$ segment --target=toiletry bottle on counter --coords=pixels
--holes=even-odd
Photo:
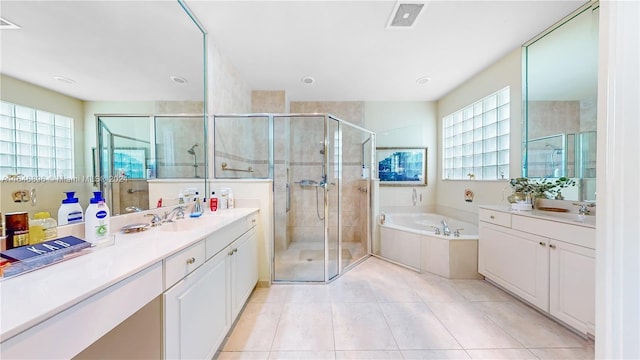
[[[220,197],[218,203],[218,208],[222,210],[227,209],[228,207],[228,189],[224,188],[223,187],[220,191]]]
[[[227,207],[229,209],[231,209],[235,207],[235,200],[234,195],[231,189],[230,188],[226,190],[228,190]]]
[[[198,192],[196,192],[196,194],[194,198],[194,204],[192,210],[190,214],[190,217],[199,217],[202,215],[203,211],[200,199]]]
[[[45,241],[51,240],[57,238],[57,222],[51,217],[49,212],[38,212],[34,214],[34,219],[29,222],[30,234],[30,244],[36,244]]]
[[[65,192],[67,198],[62,200],[62,203],[58,211],[58,225],[64,225],[74,223],[78,223],[83,221],[83,210],[78,201],[78,198],[74,197],[75,192]]]
[[[211,196],[209,200],[209,204],[211,212],[212,211],[217,211],[218,205],[218,199],[215,195],[215,193],[216,192],[212,191]]]
[[[94,244],[99,242],[108,238],[110,231],[110,212],[104,200],[100,191],[96,191],[93,198],[90,200],[90,204],[87,208],[85,215],[85,240]]]

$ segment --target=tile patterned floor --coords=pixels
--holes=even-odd
[[[274,285],[269,288],[257,288],[254,292],[217,356],[220,360],[233,359],[594,359],[594,346],[592,341],[583,339],[487,282],[478,280],[450,280],[429,274],[419,274],[373,257],[368,259],[329,285]]]

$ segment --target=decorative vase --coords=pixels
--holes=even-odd
[[[515,203],[521,201],[525,201],[526,199],[526,195],[522,192],[517,191],[508,196],[507,199],[510,203]]]

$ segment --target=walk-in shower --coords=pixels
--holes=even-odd
[[[99,186],[113,214],[120,214],[130,212],[134,209],[149,209],[148,179],[153,178],[165,179],[174,178],[199,178],[198,167],[204,165],[205,159],[203,147],[198,147],[198,142],[204,144],[204,115],[139,115],[117,114],[97,114],[96,119],[98,134],[98,144],[94,160],[94,173],[95,185]],[[194,145],[194,139],[198,141]]]
[[[273,216],[274,232],[270,252],[272,256],[272,282],[328,282],[369,254],[371,227],[370,173],[363,176],[362,168],[374,169],[375,136],[372,132],[331,115],[315,114],[276,114],[214,115],[215,147],[215,157],[214,162],[216,178],[273,178]]]

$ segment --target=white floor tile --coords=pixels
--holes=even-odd
[[[332,305],[334,334],[335,338],[336,350],[399,350],[390,329],[377,303],[373,302],[369,303],[350,303],[334,302]]]
[[[581,338],[563,326],[559,324],[529,307],[519,302],[485,302],[476,304],[476,306],[517,340],[526,347],[543,348],[580,348],[587,345],[587,341]]]
[[[402,353],[404,360],[416,360],[457,359],[471,359],[464,350],[403,350]]]
[[[537,357],[527,349],[482,349],[480,350],[467,350],[467,352],[471,357],[473,359],[483,359],[487,360],[502,359],[537,359]]]
[[[270,351],[283,306],[282,304],[264,303],[248,303],[245,307],[240,317],[232,330],[230,335],[223,346],[223,351],[227,352],[232,351]]]
[[[306,304],[294,303],[288,303],[284,305],[271,350],[274,351],[323,351],[334,350],[334,341],[332,321],[332,312],[330,303],[310,303]]]
[[[330,284],[275,285],[255,290],[217,358],[222,359],[465,359],[473,358],[486,359],[594,359],[593,342],[584,340],[561,325],[534,310],[486,281],[470,280],[451,280],[431,274],[420,274],[372,256]],[[300,251],[304,246],[296,244],[293,250]]]
[[[402,355],[400,351],[336,351],[336,359],[343,360],[369,359],[373,360],[386,359],[403,359]]]
[[[436,349],[461,349],[460,345],[424,303],[381,303],[380,306],[399,348],[403,350]]]
[[[274,351],[269,354],[269,360],[276,360],[281,359],[285,360],[294,359],[325,360],[332,360],[336,358],[334,351]]]
[[[449,302],[433,302],[428,304],[429,307],[437,317],[452,334],[459,343],[466,349],[499,348],[520,348],[524,347],[495,323],[489,319],[471,303]]]

